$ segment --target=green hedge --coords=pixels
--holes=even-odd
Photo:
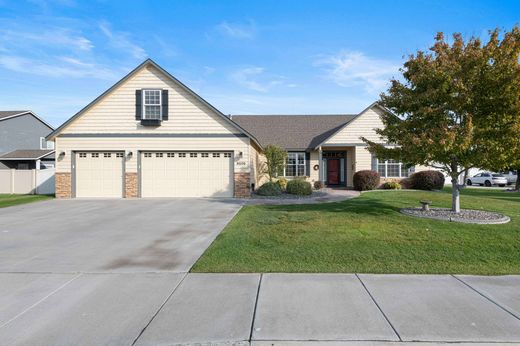
[[[374,171],[370,170],[362,170],[355,173],[353,179],[354,189],[359,191],[372,190],[376,189],[380,184],[380,177],[378,173]]]
[[[413,189],[426,190],[442,190],[444,186],[445,181],[445,177],[441,172],[432,170],[422,171],[415,173],[410,176],[410,182]]]
[[[304,180],[300,179],[294,179],[296,180],[292,180],[288,181],[286,189],[287,193],[297,195],[311,195],[312,193],[312,187],[310,183]]]
[[[277,196],[281,195],[282,191],[280,187],[277,183],[271,182],[266,182],[257,189],[256,192],[258,195],[267,196]]]

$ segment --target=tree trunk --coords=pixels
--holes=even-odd
[[[516,172],[517,173],[517,177],[515,185],[515,190],[519,192],[520,192],[520,178],[519,180],[520,174],[520,169],[517,169]]]
[[[460,213],[460,187],[458,181],[458,177],[456,176],[452,176],[451,183],[452,181],[452,211],[456,213]]]

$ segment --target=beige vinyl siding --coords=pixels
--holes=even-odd
[[[266,174],[262,173],[263,166],[265,165],[266,160],[260,149],[256,145],[252,144],[250,147],[251,159],[252,174],[251,181],[254,182],[256,187],[260,186],[264,183],[268,181],[268,178]]]
[[[320,180],[319,174],[319,170],[314,170],[314,166],[317,165],[322,165],[319,161],[319,151],[311,151],[310,154],[310,163],[309,167],[311,171],[306,174],[310,177],[306,180],[308,181],[312,183],[313,183]]]
[[[80,116],[64,129],[63,133],[240,133],[240,131],[174,82],[153,66],[147,66],[139,71],[133,76],[103,98],[85,113]],[[161,126],[157,127],[141,126],[139,121],[135,121],[135,92],[139,89],[168,89],[169,119],[163,122]]]
[[[381,112],[377,107],[372,107],[361,114],[337,133],[330,137],[323,145],[324,146],[334,144],[346,144],[344,145],[364,143],[359,137],[363,137],[376,142],[382,142],[378,134],[373,129],[384,127],[380,117]]]
[[[355,160],[355,147],[351,147],[347,149],[347,182],[346,182],[349,187],[353,186],[353,176],[355,172],[356,167]]]
[[[118,150],[125,151],[125,155],[132,151],[132,158],[125,158],[126,172],[137,172],[138,151],[188,151],[234,151],[234,172],[250,172],[249,144],[250,140],[246,137],[225,137],[221,138],[201,137],[196,138],[172,137],[111,137],[107,138],[103,137],[56,137],[56,151],[58,155],[56,162],[56,168],[57,172],[71,172],[71,163],[72,151],[114,151]],[[61,152],[66,153],[62,158],[58,157]],[[243,157],[239,157],[239,152],[242,152]]]
[[[368,151],[367,147],[361,146],[356,146],[355,149],[355,171],[366,170],[371,170],[372,168],[372,154]]]

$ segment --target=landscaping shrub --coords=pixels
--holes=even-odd
[[[382,185],[382,189],[393,190],[401,189],[401,184],[397,182],[386,182]]]
[[[266,182],[257,189],[256,192],[258,195],[267,196],[279,196],[282,192],[280,187],[277,183],[271,182]]]
[[[319,190],[325,187],[323,182],[321,181],[315,181],[314,184],[314,189]]]
[[[400,184],[402,189],[413,189],[413,185],[411,179],[409,178],[404,178],[400,180]]]
[[[282,191],[286,190],[287,185],[287,181],[288,182],[286,178],[281,177],[275,182],[278,184]]]
[[[380,184],[380,177],[378,173],[374,171],[370,170],[362,170],[355,173],[353,179],[354,189],[359,191],[372,190],[377,188]]]
[[[426,190],[440,190],[444,187],[445,179],[444,175],[438,171],[429,170],[427,171],[423,171],[414,173],[410,177],[411,185],[413,189]]]
[[[287,183],[287,191],[289,194],[300,195],[311,195],[312,193],[312,187],[310,183],[302,179],[294,179],[296,180],[292,180]]]

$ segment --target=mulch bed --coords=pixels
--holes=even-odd
[[[400,212],[406,215],[417,217],[465,223],[482,224],[501,224],[509,222],[511,220],[508,216],[498,213],[479,210],[472,210],[464,209],[457,213],[445,208],[432,208],[428,211],[424,211],[420,208],[405,208],[400,210]]]

